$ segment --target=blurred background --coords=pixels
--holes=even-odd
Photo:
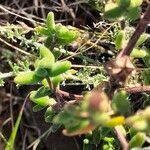
[[[119,28],[115,24],[111,29],[112,23],[104,21],[101,14],[105,1],[103,0],[23,0],[1,0],[0,3],[0,74],[4,73],[0,82],[0,132],[8,139],[26,96],[31,91],[38,88],[38,85],[17,87],[13,82],[12,71],[16,72],[21,69],[31,68],[35,61],[27,54],[29,53],[37,55],[37,50],[34,44],[35,41],[42,41],[33,31],[36,26],[44,24],[48,12],[52,11],[55,15],[56,22],[72,27],[82,33],[83,38],[72,45],[66,47],[66,49],[73,52],[82,45],[84,44],[84,49],[89,49],[87,53],[81,51],[79,57],[69,59],[74,63],[72,64],[80,65],[77,69],[81,69],[81,74],[79,71],[80,78],[83,82],[82,86],[76,87],[68,86],[70,87],[63,87],[65,90],[73,92],[80,93],[86,88],[90,86],[90,81],[86,78],[94,69],[84,70],[81,65],[91,64],[100,66],[104,62],[108,60],[116,54],[116,52],[110,50],[114,49],[114,45],[111,41],[116,37],[111,33]],[[82,149],[82,136],[78,137],[66,137],[61,134],[61,129],[56,133],[45,135],[51,125],[45,123],[43,115],[44,115],[44,110],[35,114],[32,110],[33,105],[29,100],[26,104],[15,143],[15,150],[21,150],[32,149],[33,145],[35,149],[38,144],[37,150],[78,150]],[[0,134],[0,150],[4,150],[5,140]],[[107,33],[104,37],[91,48],[88,47],[94,44],[103,32]],[[101,76],[93,76],[96,78],[104,78],[105,73],[102,69]],[[142,6],[143,11],[144,11],[148,3],[145,1]],[[21,49],[28,53],[26,54],[20,53]],[[95,68],[95,72],[100,71]],[[131,24],[134,26],[136,21]],[[65,54],[61,57],[64,58]],[[85,42],[90,40],[90,42]],[[91,83],[95,81],[91,81]]]

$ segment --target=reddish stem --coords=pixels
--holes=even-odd
[[[73,100],[75,99],[76,100],[81,100],[83,97],[83,95],[72,94],[61,90],[59,89],[57,89],[57,92],[63,97]]]

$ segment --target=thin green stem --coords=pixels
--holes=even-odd
[[[54,90],[54,88],[50,78],[48,76],[46,79],[48,83],[50,89],[53,90]]]

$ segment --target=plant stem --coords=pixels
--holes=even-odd
[[[121,58],[125,60],[127,63],[127,59],[129,61],[126,56],[129,56],[135,46],[136,43],[141,35],[142,34],[149,23],[150,21],[150,3],[146,10],[143,16],[143,17],[138,24],[135,31],[129,41],[126,47],[122,50],[121,51],[116,58],[116,60],[112,61],[110,61],[106,69],[108,68],[108,75],[109,73],[109,69],[108,67],[111,67],[112,71],[114,69],[116,69],[115,63]],[[117,89],[121,87],[120,82],[125,82],[127,78],[132,71],[133,70],[129,71],[125,69],[129,69],[126,63],[125,66],[121,68],[119,65],[120,72],[115,74],[112,73],[114,72],[111,72],[109,82],[107,85],[107,87],[109,90],[108,95],[111,100],[114,93],[116,90]],[[128,145],[127,141],[125,137],[122,133],[119,127],[120,126],[116,126],[115,128],[114,126],[115,131],[119,141],[120,141],[121,145],[123,150],[128,150]],[[135,89],[130,89],[130,93],[132,91],[137,91],[136,87]],[[126,74],[125,75],[122,73],[126,72]],[[132,63],[130,62],[129,62],[130,64]],[[112,64],[113,63],[115,64]]]
[[[53,90],[53,85],[49,77],[46,78],[46,79],[48,83],[49,87],[49,88]]]
[[[69,99],[74,100],[74,99],[77,100],[81,100],[83,97],[83,95],[72,94],[61,90],[59,89],[57,89],[57,92],[61,95],[63,96],[61,97],[65,97]]]
[[[23,111],[25,107],[25,105],[27,101],[30,94],[28,94],[25,99],[20,111],[18,116],[14,127],[12,131],[8,141],[7,142],[5,149],[6,150],[14,149],[13,148],[14,144],[17,134],[18,130],[21,120],[23,113]]]
[[[122,146],[122,150],[128,150],[128,143],[120,128],[121,127],[118,126],[114,127],[117,137],[120,142]]]
[[[2,139],[5,143],[6,144],[7,144],[7,140],[1,132],[0,133],[0,139]]]
[[[134,87],[126,87],[122,89],[125,89],[127,92],[132,93],[138,93],[145,92],[149,93],[150,91],[150,86],[136,86]]]

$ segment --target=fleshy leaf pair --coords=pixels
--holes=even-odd
[[[41,74],[38,71],[40,71],[39,69],[46,69],[45,70],[46,73],[47,71],[47,75],[51,77],[57,76],[65,72],[71,68],[71,62],[67,61],[59,61],[55,62],[55,58],[52,52],[50,52],[50,50],[44,46],[41,46],[40,49],[40,58],[41,59],[37,60],[35,67],[39,68],[38,69],[37,71],[37,74],[38,72],[40,76],[42,74],[43,74],[44,70],[41,70],[41,73]]]
[[[61,82],[64,78],[61,75],[71,68],[71,64],[72,65],[70,61],[59,61],[55,62],[55,58],[53,54],[49,49],[44,46],[40,46],[40,58],[37,60],[36,61],[34,67],[35,65],[35,70],[33,71],[29,70],[18,74],[14,79],[15,83],[22,85],[20,84],[32,84],[40,82],[46,78],[53,77],[53,83],[54,83],[56,87],[60,81]]]
[[[78,38],[80,34],[79,33],[78,31],[70,30],[65,26],[59,23],[60,24],[55,24],[54,15],[54,13],[53,12],[49,12],[47,16],[46,25],[46,27],[44,27],[40,26],[35,29],[37,32],[43,35],[47,36],[46,44],[48,47],[52,44],[51,43],[58,45],[64,45],[69,44]]]
[[[51,98],[49,98],[49,95],[52,93],[50,89],[46,87],[42,87],[40,88],[36,91],[31,91],[30,96],[31,101],[32,101],[38,105],[41,106],[46,107],[47,106],[51,106],[55,104],[56,104],[56,103],[55,99]]]

